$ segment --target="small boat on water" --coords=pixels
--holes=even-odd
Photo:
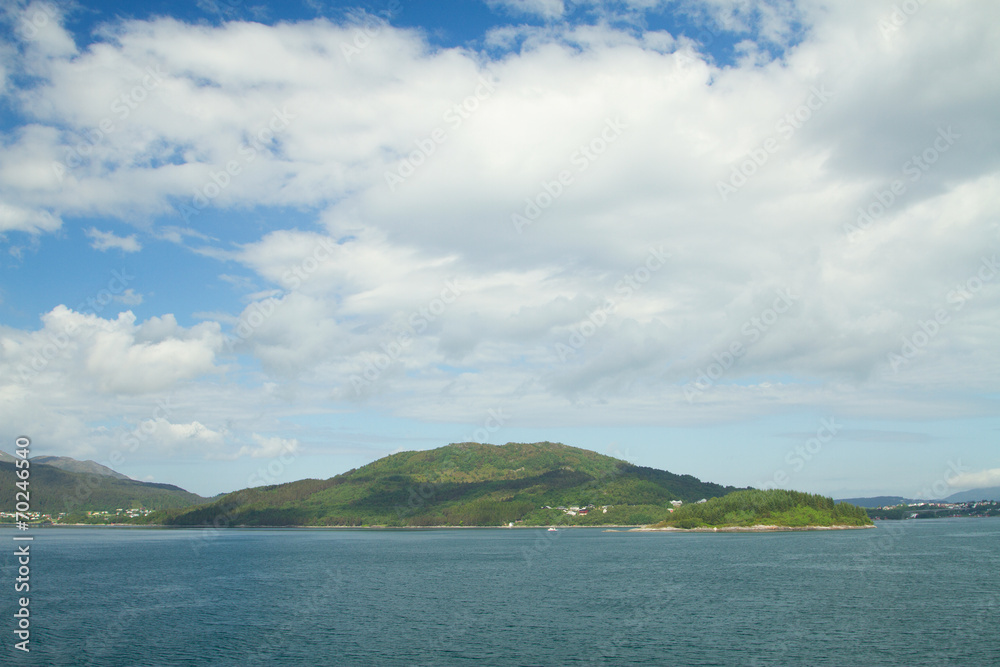
[[[547,532],[558,532],[556,528],[551,526],[547,529]]]

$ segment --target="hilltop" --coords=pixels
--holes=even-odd
[[[308,479],[284,484],[240,490],[201,507],[152,515],[149,519],[171,525],[460,526],[485,526],[521,522],[527,525],[570,523],[578,525],[637,524],[652,523],[668,516],[671,499],[689,503],[720,496],[737,489],[701,481],[694,477],[636,465],[611,457],[556,442],[494,444],[458,443],[427,451],[411,451],[394,454],[326,480]],[[572,506],[583,509],[570,516]]]
[[[87,460],[81,461],[70,457],[58,456],[35,456],[30,459],[32,463],[42,464],[54,467],[70,472],[98,475],[103,475],[125,480],[130,480],[131,478],[112,469],[91,460]]]

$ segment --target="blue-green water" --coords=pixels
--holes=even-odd
[[[3,549],[3,651],[8,664],[57,665],[600,665],[949,665],[1000,666],[1000,519],[955,519],[881,523],[875,530],[768,534],[691,534],[603,532],[595,529],[565,529],[555,534],[531,529],[390,531],[228,530],[215,533],[181,530],[55,528],[33,531],[31,586],[32,652],[26,655],[13,649],[14,572],[13,547]],[[0,538],[12,546],[13,531],[4,530]]]

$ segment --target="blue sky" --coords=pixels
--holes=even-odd
[[[258,484],[331,476],[396,451],[431,448],[457,441],[558,441],[719,483],[793,488],[842,497],[885,493],[927,497],[1000,484],[998,193],[998,10],[989,2],[968,3],[960,15],[933,4],[626,0],[534,0],[263,3],[204,0],[184,3],[7,3],[0,28],[0,438],[30,435],[37,453],[97,460],[137,479],[169,482],[208,495]]]

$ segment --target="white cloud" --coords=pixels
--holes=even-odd
[[[120,237],[111,232],[105,232],[92,227],[86,230],[87,237],[92,238],[91,247],[101,251],[106,251],[110,249],[115,248],[127,253],[136,252],[140,251],[142,247],[134,234],[126,237]]]
[[[30,209],[9,205],[0,201],[0,233],[10,231],[20,231],[35,234],[54,231],[60,227],[61,221],[46,211]]]
[[[216,448],[205,453],[205,457],[211,459],[232,461],[244,458],[258,459],[263,458],[274,459],[281,458],[282,464],[291,462],[300,451],[300,444],[297,439],[291,439],[274,436],[270,437],[251,432],[250,438],[254,444],[250,445],[246,444],[241,445],[237,450],[233,451],[232,447],[224,448]]]
[[[795,2],[791,0],[763,0],[751,3],[744,0],[709,0],[705,2],[687,2],[682,4],[690,11],[701,13],[722,30],[734,32],[754,32],[762,41],[778,44],[784,44],[792,34],[796,23],[807,21],[807,12],[811,7],[812,3]]]
[[[1000,468],[995,468],[976,472],[960,473],[948,479],[948,484],[952,487],[959,489],[970,489],[1000,486]]]
[[[126,288],[121,294],[112,296],[116,302],[117,302],[127,306],[141,305],[144,299],[142,294],[136,293],[133,288]]]
[[[169,454],[184,453],[184,454],[212,452],[221,449],[225,442],[225,434],[211,429],[197,421],[186,423],[173,423],[163,418],[156,418],[144,422],[139,426],[140,432],[148,432],[152,434],[152,439],[160,453]]]
[[[286,454],[296,454],[300,449],[300,443],[294,438],[290,439],[275,437],[266,437],[253,432],[252,436],[255,446],[245,446],[241,447],[239,456],[248,455],[253,458],[274,458]]]
[[[20,387],[27,397],[43,391],[57,379],[73,387],[75,391],[108,394],[140,394],[166,391],[185,381],[216,372],[215,357],[223,345],[223,339],[217,323],[203,323],[187,329],[179,326],[172,315],[152,318],[138,325],[131,311],[121,312],[115,319],[104,319],[96,315],[79,313],[64,306],[59,306],[42,316],[43,328],[35,333],[8,329],[0,334],[0,368],[9,388]]]
[[[189,25],[170,19],[115,25],[115,38],[72,54],[57,37],[23,57],[40,84],[17,91],[16,102],[33,123],[12,134],[0,151],[0,229],[45,234],[76,215],[156,221],[152,235],[243,266],[250,277],[221,274],[246,299],[204,324],[185,330],[169,316],[143,323],[52,310],[41,332],[5,331],[4,354],[12,373],[71,316],[92,332],[46,362],[80,387],[77,393],[140,395],[219,380],[218,397],[183,419],[223,433],[222,402],[236,400],[245,384],[276,382],[281,390],[257,393],[253,406],[285,411],[289,394],[366,405],[419,419],[465,420],[501,403],[511,403],[525,423],[701,423],[822,406],[855,416],[963,416],[996,412],[985,396],[997,389],[1000,278],[980,279],[975,292],[961,296],[998,247],[1000,136],[994,119],[1000,96],[995,74],[1000,28],[991,4],[969,4],[961,14],[929,2],[888,40],[877,29],[892,3],[837,5],[720,1],[707,4],[706,17],[746,38],[737,64],[721,69],[664,33],[617,30],[607,24],[508,28],[487,36],[488,45],[522,45],[501,55],[429,46],[417,32],[386,27],[349,61],[340,47],[354,39],[352,28],[331,23]],[[198,205],[235,210],[266,206],[320,209],[315,229],[287,229],[283,220],[268,223],[257,239],[234,245],[204,224]],[[683,390],[737,342],[747,349],[736,363],[689,405]],[[943,307],[948,321],[894,373],[887,360]],[[899,180],[906,190],[853,241],[843,230]],[[670,250],[671,260],[625,296],[621,280],[638,280],[650,247]],[[381,363],[406,332],[411,338],[359,394],[350,379]],[[800,296],[788,313],[760,328],[778,289]],[[227,352],[221,321],[237,352],[252,355],[220,370],[218,357]],[[462,294],[439,313],[429,311],[452,279]],[[548,18],[563,14],[563,2],[518,5]],[[95,242],[126,250],[129,240],[93,229]],[[141,90],[127,116],[109,109],[132,90]],[[799,24],[802,42],[773,57],[767,47],[788,42]],[[913,158],[930,151],[935,161],[913,179]],[[933,144],[949,126],[960,136],[942,152]],[[609,297],[617,303],[598,327],[593,318]],[[564,359],[556,351],[576,336],[584,342]],[[59,427],[74,434],[86,418],[76,415]],[[519,234],[511,215],[535,218]],[[723,201],[718,184],[741,181]],[[408,174],[391,189],[385,174]],[[607,141],[609,121],[623,129]]]

